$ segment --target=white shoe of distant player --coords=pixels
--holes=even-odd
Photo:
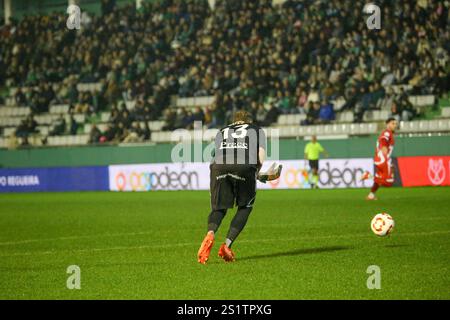
[[[378,200],[378,199],[375,195],[375,194],[371,192],[366,198],[366,200]]]

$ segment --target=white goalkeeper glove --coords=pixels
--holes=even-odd
[[[257,176],[257,178],[260,182],[265,183],[268,181],[270,181],[275,180],[279,178],[282,170],[282,165],[275,163],[274,163],[264,172],[259,172]]]

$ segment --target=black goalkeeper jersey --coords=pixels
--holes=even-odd
[[[263,129],[254,124],[238,122],[229,125],[221,129],[216,136],[215,141],[215,149],[213,162],[217,164],[239,164],[257,166],[259,162],[259,147],[266,149],[266,136]]]

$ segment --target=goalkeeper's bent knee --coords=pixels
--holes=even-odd
[[[227,238],[233,241],[234,241],[246,225],[248,218],[253,208],[244,206],[245,207],[239,207],[236,214],[231,223]]]

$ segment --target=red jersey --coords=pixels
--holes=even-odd
[[[375,158],[374,159],[375,165],[378,165],[383,163],[387,160],[389,161],[391,157],[395,143],[394,137],[394,133],[388,129],[384,129],[386,130],[383,130],[378,138],[376,148]],[[386,147],[388,151],[387,154],[387,158],[386,160],[382,152],[382,147]]]

